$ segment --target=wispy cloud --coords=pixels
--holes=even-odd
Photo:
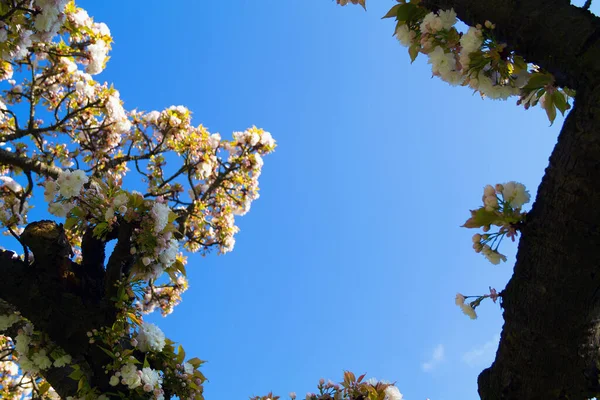
[[[463,354],[462,359],[467,365],[472,367],[481,366],[486,364],[490,364],[494,359],[499,342],[500,338],[500,334],[495,334],[491,340],[479,346],[473,348],[467,352]]]
[[[422,363],[422,370],[425,372],[429,372],[444,360],[444,356],[445,350],[443,345],[439,343],[434,349],[432,353],[431,359],[429,361]]]

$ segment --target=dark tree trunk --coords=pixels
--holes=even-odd
[[[81,368],[92,387],[97,387],[101,390],[109,391],[108,378],[103,369],[104,365],[111,361],[98,347],[89,343],[87,332],[111,325],[115,321],[116,313],[111,299],[115,282],[125,276],[131,263],[130,246],[131,226],[125,223],[113,230],[110,236],[104,240],[92,238],[91,229],[84,237],[82,245],[83,261],[81,265],[71,261],[71,248],[61,227],[50,221],[40,221],[28,225],[21,236],[21,240],[34,253],[35,261],[29,265],[21,261],[12,251],[0,251],[0,296],[34,324],[35,329],[47,333],[51,340],[63,348]],[[42,371],[43,375],[62,398],[76,395],[78,382],[68,377],[72,369],[65,367]],[[110,275],[104,270],[104,250],[107,240],[118,238],[117,244],[106,267]]]
[[[600,393],[599,369],[600,365],[600,92],[600,86],[581,88],[577,95],[575,106],[567,118],[539,189],[537,198],[523,230],[513,276],[503,293],[504,325],[499,349],[494,363],[479,376],[479,391],[482,399],[588,399]]]
[[[423,0],[423,4],[432,10],[454,8],[460,18],[471,26],[489,20],[496,24],[497,36],[528,61],[537,64],[554,74],[558,83],[577,90],[575,105],[566,120],[538,191],[537,198],[523,228],[514,274],[503,293],[504,324],[496,359],[492,366],[482,372],[478,380],[480,397],[485,400],[506,399],[524,400],[535,399],[588,399],[600,394],[600,115],[600,20],[587,11],[570,5],[569,0]]]

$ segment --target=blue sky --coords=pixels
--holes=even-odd
[[[190,289],[171,317],[153,316],[170,338],[183,344],[187,353],[209,361],[203,369],[210,382],[204,387],[207,399],[240,399],[273,391],[285,397],[291,390],[302,396],[315,389],[319,377],[340,381],[344,369],[395,382],[407,400],[477,399],[476,376],[493,360],[502,323],[500,307],[483,303],[475,322],[462,315],[454,303],[455,293],[484,294],[489,285],[501,290],[511,275],[516,246],[508,241],[501,249],[510,256],[507,263],[495,267],[471,249],[471,231],[459,227],[469,216],[469,209],[478,207],[485,184],[518,180],[535,193],[562,122],[560,116],[551,128],[542,110],[524,110],[509,102],[483,100],[466,88],[453,88],[431,76],[430,67],[420,58],[412,66],[406,51],[393,37],[393,21],[379,19],[394,2],[370,1],[368,13],[357,7],[342,8],[327,0],[174,2],[144,1],[78,1],[98,21],[107,22],[115,39],[108,68],[98,78],[115,84],[127,108],[149,110],[182,104],[192,109],[194,121],[226,136],[255,124],[271,132],[279,144],[276,153],[265,158],[260,198],[239,222],[241,228],[233,254],[189,257]]]

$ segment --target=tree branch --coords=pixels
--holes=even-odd
[[[42,176],[55,178],[56,179],[62,171],[61,169],[52,165],[46,164],[36,160],[10,152],[4,149],[0,148],[0,165],[5,165],[17,167],[27,172],[34,172]]]
[[[507,44],[527,61],[539,65],[554,75],[559,85],[578,90],[585,82],[596,79],[600,73],[600,19],[584,9],[570,5],[569,0],[529,0],[525,1],[511,0],[423,0],[422,5],[432,10],[453,8],[461,20],[470,25],[483,24],[487,19],[496,24],[496,33],[499,39]]]

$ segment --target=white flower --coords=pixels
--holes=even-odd
[[[209,145],[212,149],[216,149],[219,145],[221,140],[221,136],[217,133],[215,134],[211,134],[209,137],[208,141]]]
[[[372,377],[367,380],[364,382],[372,386],[376,386],[378,383],[379,381],[374,377]]]
[[[114,375],[110,377],[109,383],[111,386],[115,386],[118,385],[120,381],[118,377]]]
[[[43,349],[33,354],[31,358],[34,364],[42,370],[50,368],[52,366],[52,362],[46,354],[46,350]]]
[[[158,264],[152,264],[147,272],[143,275],[143,279],[148,280],[155,280],[159,278],[160,276],[164,271],[162,265]]]
[[[2,186],[6,187],[15,193],[18,193],[22,191],[22,186],[18,183],[12,178],[8,176],[0,176],[0,186]]]
[[[106,24],[104,23],[95,23],[93,27],[94,30],[99,32],[102,36],[109,36],[111,35],[110,30]]]
[[[462,35],[460,41],[461,49],[460,58],[460,62],[464,70],[468,68],[470,60],[470,54],[479,50],[483,41],[481,31],[474,27],[470,27],[466,33]]]
[[[83,9],[78,9],[75,13],[71,14],[71,17],[74,23],[79,26],[85,26],[86,24],[89,20],[89,16],[87,12]]]
[[[89,181],[89,179],[82,170],[76,170],[72,172],[68,171],[62,172],[57,179],[57,183],[60,188],[59,190],[60,194],[66,198],[70,198],[78,195],[81,191],[83,185]]]
[[[429,54],[429,62],[432,66],[432,73],[441,76],[442,78],[447,75],[454,71],[456,67],[456,61],[454,55],[451,53],[445,53],[444,49],[440,46],[436,46],[434,50]]]
[[[128,132],[131,128],[131,123],[128,118],[126,113],[121,103],[120,97],[120,93],[118,91],[114,91],[108,98],[105,105],[107,112],[107,117],[108,121],[112,123],[114,128],[117,133],[124,133]]]
[[[142,369],[141,378],[144,384],[151,386],[153,388],[159,388],[162,382],[162,380],[158,372],[148,367],[146,367]]]
[[[167,226],[170,210],[169,206],[163,203],[155,202],[152,208],[151,214],[153,215],[155,222],[154,229],[156,233],[160,232]]]
[[[162,252],[159,256],[159,261],[166,267],[168,267],[175,262],[178,252],[179,246],[177,240],[171,239],[169,242],[169,247]]]
[[[468,316],[472,319],[477,319],[477,315],[475,311],[470,305],[466,304],[460,304],[459,306],[464,314]]]
[[[15,344],[15,348],[19,354],[20,358],[27,355],[28,354],[30,341],[31,340],[29,336],[24,333],[21,333],[17,335],[15,339],[16,343]]]
[[[388,386],[385,390],[385,396],[384,400],[402,400],[403,396],[400,392],[398,388],[394,386]]]
[[[452,9],[450,10],[440,10],[438,14],[440,19],[441,20],[443,29],[449,30],[453,26],[456,24],[457,20],[457,16],[456,12]]]
[[[188,362],[184,363],[184,372],[191,375],[194,371],[194,369],[193,365]]]
[[[90,60],[86,70],[90,75],[95,75],[103,71],[104,63],[108,52],[108,48],[106,44],[103,40],[98,40],[97,42],[88,46],[87,48],[90,55]]]
[[[505,201],[508,201],[513,208],[519,208],[530,201],[530,195],[523,184],[516,182],[512,181],[503,185],[504,189],[502,192]]]
[[[395,35],[397,39],[402,45],[407,47],[411,45],[413,37],[414,34],[411,34],[412,31],[410,30],[406,24],[405,24],[398,26],[397,31],[396,29]]]
[[[44,198],[46,202],[48,202],[52,201],[57,193],[59,188],[56,182],[52,180],[49,180],[45,182],[44,187]]]
[[[262,132],[261,139],[261,143],[266,146],[273,146],[275,145],[275,141],[272,137],[271,133],[264,131],[266,132]]]
[[[165,344],[165,336],[158,326],[154,324],[144,322],[140,328],[140,330],[137,336],[138,346],[137,346],[140,350],[145,352],[150,351],[161,352]]]
[[[156,111],[152,111],[148,113],[143,117],[146,122],[156,124],[161,114],[160,112]]]
[[[500,253],[496,250],[492,250],[490,246],[486,244],[487,245],[484,245],[481,252],[492,264],[497,265],[501,262],[500,261],[506,262],[506,256]]]
[[[115,197],[112,202],[114,208],[119,208],[122,206],[127,204],[129,199],[126,193],[121,193]]]
[[[127,386],[131,389],[134,389],[141,386],[141,375],[134,364],[128,363],[123,366],[120,371],[121,373],[122,383]]]
[[[488,196],[484,198],[485,210],[488,211],[493,211],[498,208],[498,201],[496,196],[495,195],[493,196]]]
[[[9,328],[21,318],[18,315],[14,314],[9,314],[11,315],[0,315],[0,332],[4,331]]]
[[[434,33],[440,31],[443,27],[443,23],[439,16],[432,12],[426,15],[421,24],[420,29],[422,33]]]
[[[18,369],[19,369],[18,365],[14,362],[10,361],[5,361],[1,363],[0,364],[1,366],[2,364],[2,369],[9,375],[14,376],[18,374]]]
[[[465,298],[462,294],[458,293],[457,294],[455,298],[455,303],[457,306],[461,306],[461,305],[465,304]]]
[[[59,18],[60,10],[57,9],[51,6],[46,6],[41,13],[37,15],[35,21],[34,26],[38,31],[42,32],[46,32],[53,31],[54,25],[58,22]]]
[[[58,358],[54,361],[54,366],[57,367],[63,367],[71,363],[72,360],[70,355],[66,354]]]
[[[63,203],[57,202],[59,203],[50,203],[48,209],[49,212],[57,217],[62,218],[66,217],[70,210],[74,207],[74,203]]]

